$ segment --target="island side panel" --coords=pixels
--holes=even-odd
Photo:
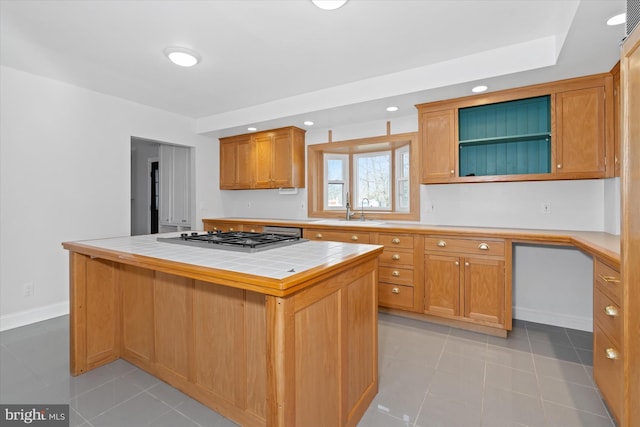
[[[273,419],[277,426],[302,425],[306,427],[325,426],[356,426],[377,392],[377,258],[368,258],[333,276],[325,279],[288,298],[267,305],[268,311],[274,308],[275,334],[270,338],[279,340],[278,345],[268,346],[268,350],[278,352],[271,358],[281,364],[275,366],[284,377],[276,378],[278,396],[274,399],[283,399],[278,406],[270,405],[270,409],[281,412],[279,418]]]
[[[114,262],[94,258],[70,251],[70,373],[75,376],[108,363],[119,358],[119,316],[118,285],[116,279]]]

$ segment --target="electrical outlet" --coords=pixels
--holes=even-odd
[[[247,208],[251,208],[251,204],[252,206],[251,202],[247,202]]]
[[[305,205],[303,201],[301,204],[301,209],[305,209]]]
[[[32,282],[28,282],[23,285],[23,296],[26,297],[30,297],[34,295],[34,286]]]
[[[426,212],[429,213],[434,213],[436,210],[435,204],[433,203],[428,203],[426,207]]]
[[[550,202],[543,202],[541,206],[541,213],[544,214],[550,214],[551,212],[551,206]]]

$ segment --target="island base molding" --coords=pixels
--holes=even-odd
[[[74,377],[120,358],[124,359],[166,382],[223,415],[244,426],[356,426],[378,391],[377,318],[377,253],[356,260],[345,268],[287,297],[276,297],[93,257],[70,251],[70,370]]]

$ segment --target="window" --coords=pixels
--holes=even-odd
[[[308,162],[309,186],[308,192],[310,217],[343,217],[348,199],[353,210],[363,210],[367,219],[397,219],[412,220],[419,219],[418,169],[417,135],[413,133],[313,145],[308,146],[309,153]]]

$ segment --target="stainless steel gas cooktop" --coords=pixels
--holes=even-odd
[[[216,232],[211,231],[203,233],[194,232],[188,233],[183,233],[179,236],[175,237],[156,238],[160,242],[171,243],[197,247],[231,250],[246,252],[255,252],[289,245],[305,241],[299,235],[289,234],[284,234],[265,232],[261,233],[255,232]]]

